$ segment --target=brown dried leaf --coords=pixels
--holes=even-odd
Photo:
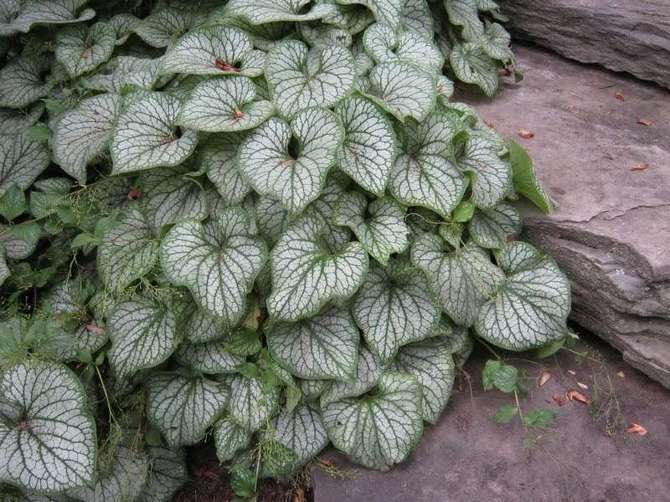
[[[617,377],[621,378],[621,379],[625,378],[625,375],[623,371],[620,371],[616,373]]]
[[[631,171],[643,171],[649,168],[649,164],[647,163],[640,163],[630,168]]]
[[[581,388],[585,390],[587,390],[589,389],[588,385],[585,384],[580,382],[577,382],[577,385]]]
[[[637,434],[643,436],[647,434],[648,432],[646,428],[640,424],[632,422],[631,422],[625,432],[631,434]]]
[[[546,370],[541,373],[541,374],[538,379],[538,387],[542,387],[544,385],[552,378],[552,374],[548,371]]]
[[[552,395],[552,400],[559,406],[563,406],[564,403],[562,398],[560,394],[556,393]]]
[[[566,394],[566,398],[571,401],[576,401],[587,405],[591,402],[589,398],[575,389],[569,389]]]
[[[654,120],[641,118],[637,122],[638,124],[646,126],[650,126],[654,125],[655,122],[653,121]]]
[[[624,100],[625,102],[625,98],[622,92],[618,91],[614,93],[614,97],[618,100],[623,102]]]
[[[297,488],[293,495],[293,502],[305,502],[305,494],[303,489],[301,488]]]
[[[522,138],[527,139],[532,139],[535,135],[532,131],[525,129],[521,129],[518,131],[518,135]]]
[[[576,374],[577,373],[573,370],[567,370],[567,371],[570,375],[575,376]]]

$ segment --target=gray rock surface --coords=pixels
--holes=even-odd
[[[416,450],[407,461],[388,472],[381,473],[352,466],[342,456],[331,451],[322,454],[320,458],[333,461],[345,479],[333,477],[319,467],[313,468],[314,502],[670,502],[670,481],[666,461],[670,445],[670,392],[624,363],[618,353],[602,343],[598,350],[589,352],[589,357],[605,362],[600,364],[564,351],[540,364],[513,360],[514,364],[525,369],[529,376],[529,397],[521,400],[524,413],[537,408],[549,409],[557,412],[555,424],[547,429],[524,431],[518,418],[507,424],[495,424],[492,417],[500,406],[514,402],[514,397],[498,392],[483,392],[480,375],[487,353],[476,356],[465,365],[472,381],[460,374],[445,414],[436,425],[428,427]],[[575,388],[593,401],[588,405],[565,400],[566,391]],[[648,429],[648,435],[642,436],[625,433],[629,422],[638,422]],[[535,378],[546,369],[550,370],[552,378],[538,389]],[[552,398],[560,395],[562,407]],[[588,385],[586,390],[578,386],[577,382]]]
[[[555,0],[530,1],[526,0],[502,0],[500,4],[503,10],[510,18],[509,26],[517,37],[525,38],[552,49],[565,56],[586,63],[596,63],[616,71],[624,71],[646,80],[651,80],[670,88],[670,3],[666,0]]]
[[[670,388],[670,93],[658,87],[600,69],[571,62],[542,49],[521,46],[515,49],[526,77],[519,85],[505,85],[493,101],[461,95],[456,97],[475,105],[485,119],[505,136],[514,138],[526,148],[533,158],[540,180],[560,207],[554,214],[546,216],[529,207],[524,209],[526,237],[554,256],[571,279],[573,287],[573,320],[621,350],[626,361]],[[531,139],[520,139],[519,129],[528,129],[536,135]],[[654,121],[650,127],[639,124],[639,119]],[[649,165],[645,170],[631,170],[641,164]],[[614,93],[622,93],[624,101],[617,100]]]

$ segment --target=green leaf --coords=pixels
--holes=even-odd
[[[27,489],[42,492],[55,492],[88,484],[93,481],[97,452],[96,427],[88,407],[85,391],[78,378],[66,367],[60,364],[32,361],[13,366],[5,371],[0,382],[0,396],[2,403],[0,414],[0,456],[4,459],[0,474],[3,479]]]
[[[28,189],[36,178],[48,167],[50,159],[48,147],[44,144],[30,140],[25,132],[12,136],[0,136],[0,196],[4,195],[11,187],[16,186],[22,190]]]
[[[503,26],[497,23],[491,23],[486,28],[484,35],[480,40],[483,51],[491,58],[504,62],[513,61],[514,57],[510,47],[511,39],[510,35]]]
[[[349,50],[339,45],[334,45],[320,49],[316,48],[310,51],[305,43],[295,40],[289,40],[279,44],[268,53],[266,68],[266,78],[269,84],[273,100],[278,111],[286,117],[293,117],[299,112],[311,107],[329,108],[353,90],[355,74],[353,57]]]
[[[220,26],[212,26],[191,31],[179,40],[167,53],[163,59],[162,72],[201,75],[241,75],[252,77],[262,75],[266,55],[259,51],[254,51],[250,38],[248,34],[235,28]]]
[[[256,378],[250,378],[239,375],[228,378],[231,391],[229,405],[229,413],[231,418],[240,425],[250,432],[253,432],[264,426],[269,419],[276,413],[279,403],[279,390],[275,386],[271,389],[265,389],[260,379]]]
[[[349,455],[354,461],[366,467],[382,470],[387,470],[392,466],[405,460],[420,438],[423,431],[422,403],[422,394],[421,387],[415,378],[403,373],[390,372],[383,375],[379,382],[376,394],[358,399],[349,398],[333,402],[323,408],[323,420],[329,436],[335,447]]]
[[[499,360],[493,360],[491,359],[486,361],[485,365],[482,371],[482,385],[484,390],[487,391],[494,389],[494,379],[497,372],[502,366],[504,364]]]
[[[325,379],[350,380],[355,374],[358,355],[359,333],[348,311],[333,308],[320,315],[292,324],[280,323],[267,330],[267,342],[273,358],[295,376],[308,379]]]
[[[435,299],[430,292],[426,279],[421,272],[400,262],[395,262],[386,270],[378,266],[373,267],[353,302],[352,309],[356,322],[363,332],[367,345],[385,362],[394,357],[400,346],[429,337],[439,319],[440,313]]]
[[[492,97],[496,93],[499,81],[498,74],[498,68],[494,60],[485,53],[479,43],[465,43],[461,45],[457,43],[453,47],[449,57],[450,65],[456,76],[461,81],[467,83],[474,84],[480,87],[487,96]]]
[[[274,107],[269,101],[258,99],[255,85],[251,79],[239,76],[205,81],[196,86],[182,107],[177,122],[181,126],[201,131],[214,132],[235,132],[255,128],[268,119],[274,111]]]
[[[389,186],[390,193],[404,205],[425,207],[436,212],[445,218],[449,218],[451,212],[461,200],[467,187],[467,182],[464,177],[447,157],[449,153],[451,140],[458,130],[456,125],[447,115],[438,112],[430,114],[422,123],[412,123],[405,126],[404,136],[407,142],[393,165]]]
[[[423,399],[422,404],[422,412],[424,420],[434,424],[446,406],[452,391],[455,375],[455,367],[449,344],[443,340],[432,339],[402,347],[399,352],[396,364],[398,370],[408,373],[416,378],[421,386]]]
[[[209,313],[222,319],[231,325],[241,319],[245,311],[246,297],[251,290],[254,281],[266,260],[267,252],[265,244],[250,232],[250,220],[246,212],[239,208],[229,208],[224,210],[215,218],[203,224],[193,221],[188,221],[175,225],[165,237],[161,246],[161,263],[164,271],[173,283],[188,287],[199,305]]]
[[[113,345],[107,354],[114,373],[118,379],[125,379],[130,377],[139,370],[155,367],[165,361],[174,351],[178,342],[176,328],[177,321],[173,312],[164,306],[141,297],[133,300],[117,305],[109,317],[108,328],[108,333]]]
[[[357,397],[371,390],[378,382],[382,374],[384,367],[378,357],[362,345],[360,347],[358,361],[355,378],[348,382],[326,381],[327,387],[320,392],[322,392],[320,402],[322,408],[329,403],[346,398],[353,397]]]
[[[506,203],[501,203],[491,209],[478,210],[474,215],[468,226],[468,230],[473,241],[480,246],[486,248],[498,249],[504,247],[509,238],[517,235],[521,230],[522,225],[520,213],[512,206]]]
[[[245,358],[231,353],[228,349],[228,340],[224,338],[223,340],[200,343],[182,343],[175,354],[177,360],[180,364],[205,374],[216,374],[233,373],[239,365],[245,362]]]
[[[393,160],[396,154],[396,140],[392,125],[383,112],[368,100],[360,97],[349,97],[340,101],[336,107],[335,111],[344,129],[344,139],[337,151],[337,164],[339,168],[350,176],[363,188],[381,197],[385,190]]]
[[[499,407],[495,414],[493,418],[496,423],[506,424],[510,422],[518,412],[518,408],[514,405],[506,404]]]
[[[87,179],[86,170],[87,165],[106,152],[110,142],[114,125],[120,106],[120,97],[114,94],[101,94],[82,101],[75,109],[65,112],[58,121],[55,127],[52,148],[55,162],[59,164],[63,170],[78,180],[80,184],[85,184]]]
[[[324,227],[313,218],[304,218],[284,233],[272,252],[271,261],[273,290],[267,301],[267,305],[270,315],[278,320],[293,321],[307,317],[314,314],[329,302],[343,300],[352,296],[363,282],[368,268],[368,257],[359,242],[350,242],[335,253],[329,252],[320,245],[319,236]]]
[[[567,339],[569,338],[566,337],[553,341],[541,347],[535,351],[534,356],[535,358],[540,359],[546,358],[551,356],[558,352],[566,344]]]
[[[0,108],[0,135],[13,135],[22,130],[28,128],[36,123],[45,110],[45,105],[41,102],[37,102],[29,107],[22,109]]]
[[[505,280],[504,273],[490,262],[488,257],[481,249],[471,245],[446,253],[439,237],[429,234],[425,234],[417,240],[412,248],[411,257],[413,264],[424,271],[438,297],[445,312],[458,324],[469,326],[473,325],[483,304]]]
[[[475,326],[476,331],[481,337],[502,348],[519,351],[539,347],[564,337],[567,331],[566,323],[570,308],[570,283],[551,258],[546,256],[529,244],[518,242],[514,242],[509,244],[497,254],[498,263],[505,272],[507,277],[504,284],[480,310]]]
[[[280,118],[272,118],[256,129],[252,133],[239,148],[239,170],[245,178],[258,193],[269,196],[280,201],[284,207],[293,213],[299,213],[321,193],[328,173],[335,160],[337,148],[341,142],[342,131],[334,114],[330,111],[317,108],[309,108],[297,114],[290,124]]]
[[[356,4],[365,6],[372,12],[375,19],[380,23],[385,23],[390,25],[394,28],[397,28],[400,24],[403,7],[403,0],[337,0],[338,3],[348,5]]]
[[[116,42],[116,34],[113,27],[109,24],[100,22],[88,27],[82,24],[70,26],[58,32],[56,39],[55,57],[58,62],[64,66],[70,77],[76,77],[91,71],[107,61],[112,55]]]
[[[435,105],[436,98],[435,79],[431,74],[418,67],[406,63],[390,62],[375,66],[369,74],[370,86],[365,94],[403,123],[407,117],[411,117],[420,122],[425,119]]]
[[[409,229],[405,222],[405,209],[392,199],[388,197],[379,198],[369,203],[365,195],[360,192],[351,192],[340,198],[337,206],[334,219],[335,224],[349,227],[367,252],[381,264],[386,265],[391,255],[395,253],[402,253],[409,245]]]
[[[484,33],[484,25],[478,15],[478,8],[476,0],[445,0],[444,5],[449,18],[449,22],[454,25],[462,27],[461,36],[468,41],[475,41],[480,39]]]
[[[304,404],[291,411],[284,410],[275,419],[273,424],[276,439],[293,453],[290,460],[290,465],[284,469],[289,472],[294,471],[314,458],[329,442],[327,434],[320,415],[316,408],[308,404]]]
[[[547,214],[553,212],[555,208],[548,194],[544,191],[536,177],[533,167],[532,160],[523,147],[513,140],[506,140],[505,145],[509,153],[509,161],[512,168],[514,189],[528,199],[542,211]]]
[[[238,451],[244,449],[250,444],[252,436],[247,430],[236,423],[229,417],[224,417],[216,423],[213,429],[213,435],[218,459],[222,463],[227,462],[233,459]]]
[[[11,185],[0,198],[0,213],[7,221],[11,221],[24,213],[27,208],[26,200],[24,191],[16,185]]]
[[[494,372],[492,381],[493,385],[499,390],[506,393],[510,393],[517,389],[517,385],[519,380],[519,375],[518,370],[516,367],[509,365],[503,364]]]
[[[11,271],[8,266],[6,259],[4,247],[0,247],[0,287],[11,274]]]
[[[44,80],[43,73],[48,70],[50,61],[46,58],[40,59],[23,56],[8,61],[0,71],[0,107],[16,109],[26,107],[48,94],[52,85]]]
[[[161,431],[167,442],[171,447],[195,444],[202,440],[207,430],[223,412],[229,399],[228,389],[222,384],[204,378],[194,377],[186,377],[175,374],[161,373],[152,376],[147,385],[147,414],[149,421]]]
[[[85,0],[26,0],[21,7],[20,14],[12,21],[9,34],[16,31],[27,33],[35,25],[67,24],[81,22],[92,19],[95,15],[95,11],[89,8],[81,10],[81,7],[88,2]]]
[[[546,409],[537,409],[528,411],[524,416],[524,420],[525,424],[529,427],[540,428],[544,428],[553,424],[555,420],[556,416],[556,412],[552,410]]]
[[[251,191],[251,188],[241,175],[237,155],[238,149],[244,138],[241,134],[230,133],[211,136],[204,144],[199,147],[199,165],[201,170],[206,172],[209,179],[215,186],[226,205],[239,205]],[[261,202],[257,202],[257,207]]]
[[[145,18],[134,28],[134,32],[146,43],[152,47],[161,48],[167,47],[179,37],[185,33],[199,21],[192,13],[186,12],[182,9],[176,9],[167,7],[158,10]]]
[[[105,286],[113,292],[120,292],[133,282],[150,272],[157,262],[158,256],[159,243],[157,239],[143,214],[136,210],[132,209],[126,212],[119,223],[104,236],[98,250],[97,263],[100,276]]]
[[[113,136],[110,149],[113,163],[113,174],[120,174],[162,166],[175,166],[180,164],[193,153],[197,142],[197,131],[178,129],[176,122],[180,106],[179,100],[164,93],[147,92],[129,102],[121,113]]]
[[[376,23],[367,28],[363,37],[363,44],[367,53],[378,63],[395,62],[406,63],[420,67],[430,72],[439,72],[444,64],[443,56],[437,47],[428,39],[413,31],[402,31],[398,32],[386,24]]]
[[[310,0],[231,0],[227,6],[229,14],[241,17],[254,25],[283,21],[288,22],[315,21],[333,13],[334,7],[328,4],[321,4],[311,5]],[[304,11],[307,6],[308,10]]]
[[[184,452],[180,450],[173,450],[160,446],[148,446],[147,451],[149,455],[150,462],[150,466],[145,485],[143,490],[139,498],[139,502],[163,502],[170,499],[188,479],[188,474],[184,457]]]
[[[22,260],[29,257],[35,250],[39,240],[42,235],[42,231],[38,223],[26,222],[8,226],[4,225],[0,225],[0,247],[4,248],[7,258],[14,260]]]

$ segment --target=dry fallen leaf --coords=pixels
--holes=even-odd
[[[577,385],[581,388],[587,390],[589,389],[588,385],[585,384],[580,382],[577,382]]]
[[[614,96],[617,100],[621,101],[625,101],[625,98],[622,92],[618,91],[614,93]]]
[[[647,163],[640,163],[629,169],[632,171],[641,171],[645,170],[649,168],[649,164]]]
[[[534,137],[535,135],[533,132],[525,129],[521,129],[518,131],[518,135],[522,138],[526,139],[530,139]]]
[[[566,398],[571,401],[575,401],[579,402],[583,404],[590,404],[590,399],[575,389],[569,389],[566,394]]]
[[[624,431],[627,433],[633,434],[637,434],[643,436],[647,434],[648,433],[647,429],[643,426],[637,423],[631,422],[628,428]]]
[[[556,393],[552,395],[552,400],[559,406],[563,406],[563,400],[560,394]]]
[[[625,378],[625,375],[623,371],[620,371],[616,373],[617,377],[621,378],[621,379]]]
[[[640,118],[637,123],[641,125],[647,126],[651,126],[654,125],[655,122],[653,120],[649,119],[646,119]]]
[[[552,378],[552,374],[548,371],[544,370],[546,371],[543,371],[538,379],[538,387],[542,387],[544,385]]]
[[[575,376],[576,374],[577,373],[573,370],[567,370],[567,371],[570,375]]]

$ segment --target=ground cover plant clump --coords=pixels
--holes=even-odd
[[[528,244],[513,240],[522,228],[519,213],[509,202],[522,194],[547,211],[551,205],[535,179],[530,162],[518,145],[503,140],[468,106],[450,101],[453,77],[494,94],[500,69],[514,65],[495,3],[481,0],[452,0],[429,4],[421,0],[233,0],[229,2],[158,1],[0,0],[0,280],[0,491],[4,500],[97,501],[168,501],[188,477],[182,449],[213,436],[219,460],[229,467],[236,492],[251,496],[259,477],[287,477],[301,469],[330,443],[364,466],[384,470],[405,459],[420,439],[425,422],[435,423],[448,402],[456,367],[468,357],[475,336],[510,351],[542,347],[565,338],[569,283],[552,260]]]

